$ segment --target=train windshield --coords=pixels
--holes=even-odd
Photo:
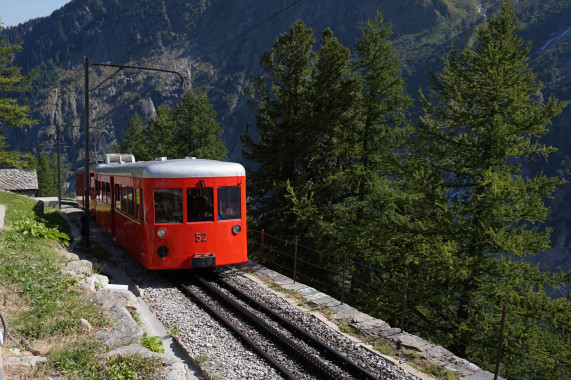
[[[212,202],[213,196],[213,188],[202,187],[200,188],[187,188],[187,216],[188,222],[197,222],[214,221],[214,206]]]
[[[155,223],[183,223],[183,206],[182,189],[155,189],[154,192],[155,218]]]
[[[222,187],[217,189],[218,215],[218,220],[222,220],[241,219],[240,187]]]

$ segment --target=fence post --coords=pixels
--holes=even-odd
[[[497,380],[499,372],[499,368],[501,359],[501,355],[503,343],[504,334],[504,330],[506,314],[507,307],[506,304],[503,304],[502,318],[501,323],[500,330],[500,334],[498,348],[496,364],[494,375],[494,380]]]
[[[293,282],[296,283],[296,276],[297,258],[297,252],[298,240],[296,237],[295,241],[294,252],[294,260],[293,277]]]
[[[260,261],[260,265],[263,261],[264,251],[264,230],[262,227],[261,236],[261,246]]]
[[[406,271],[405,274],[403,289],[403,305],[401,319],[401,331],[404,331],[405,322],[406,308],[407,295],[408,279],[408,271]]]
[[[346,277],[346,271],[347,257],[347,253],[345,250],[344,255],[343,276],[342,283],[341,304],[342,306],[344,302],[344,296]]]

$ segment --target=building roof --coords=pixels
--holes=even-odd
[[[10,169],[0,169],[0,190],[8,191],[29,190],[38,190],[38,183],[37,174],[35,170],[27,171],[28,170]]]

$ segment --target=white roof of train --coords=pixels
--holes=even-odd
[[[203,159],[189,158],[184,159],[162,160],[115,164],[100,164],[95,166],[95,170],[97,174],[140,178],[174,178],[215,177],[222,177],[245,176],[245,169],[241,164],[237,163]]]

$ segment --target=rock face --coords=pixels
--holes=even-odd
[[[482,23],[494,10],[500,0],[478,6],[474,1],[420,0],[405,0],[397,2],[368,0],[353,2],[330,0],[326,2],[300,2],[241,38],[235,37],[292,3],[286,0],[228,2],[221,0],[193,0],[147,1],[143,4],[135,0],[72,0],[50,16],[36,19],[0,32],[0,37],[12,42],[23,42],[24,50],[15,56],[15,63],[26,72],[41,65],[42,76],[36,83],[39,91],[31,96],[36,102],[31,108],[40,124],[25,130],[5,130],[8,141],[13,149],[29,151],[39,142],[47,141],[56,124],[61,125],[70,160],[76,169],[81,164],[82,148],[81,129],[68,127],[81,124],[84,109],[83,66],[86,55],[91,63],[110,63],[162,68],[178,71],[185,76],[185,85],[181,87],[177,77],[124,69],[91,94],[91,119],[96,121],[98,130],[93,148],[97,153],[112,146],[123,133],[127,120],[135,111],[145,118],[152,116],[159,105],[165,103],[171,105],[179,100],[181,94],[191,88],[206,88],[221,122],[226,127],[224,139],[232,160],[241,160],[239,136],[247,123],[254,124],[255,120],[245,101],[243,90],[260,71],[259,60],[264,52],[270,50],[276,37],[287,30],[299,18],[312,28],[317,40],[323,28],[330,27],[343,44],[353,49],[361,22],[374,17],[377,9],[392,23],[393,39],[403,61],[410,93],[416,94],[420,84],[425,85],[429,67],[438,71],[442,65],[442,58],[453,42],[461,47],[472,33],[475,26]],[[542,46],[571,15],[571,6],[559,6],[556,20],[534,13],[533,20],[526,25],[526,33],[540,40],[537,45]],[[110,68],[91,67],[93,87],[114,73]],[[550,9],[550,4],[536,7],[547,16]]]
[[[403,71],[410,94],[415,95],[420,87],[427,89],[426,78],[430,69],[440,72],[443,57],[453,43],[461,48],[475,29],[494,12],[501,0],[480,4],[467,0],[406,0],[395,2],[330,0],[326,2],[301,2],[241,38],[234,38],[292,2],[285,0],[228,2],[221,0],[193,0],[147,1],[143,4],[135,0],[72,0],[50,16],[32,20],[19,26],[0,31],[0,38],[13,43],[23,42],[23,50],[16,55],[14,63],[26,72],[40,66],[42,76],[34,83],[35,93],[25,95],[38,125],[23,129],[7,129],[3,132],[12,149],[30,152],[39,143],[45,143],[55,132],[55,125],[60,124],[69,160],[75,169],[83,165],[85,150],[81,127],[84,112],[83,63],[86,56],[94,63],[115,63],[176,70],[186,78],[182,87],[177,77],[134,70],[122,70],[90,95],[91,119],[94,124],[92,155],[112,148],[124,131],[128,119],[136,112],[145,119],[153,116],[158,106],[164,103],[172,106],[179,101],[181,94],[192,88],[205,88],[225,130],[223,137],[231,161],[242,161],[240,136],[247,124],[255,125],[255,117],[247,105],[243,90],[260,71],[259,60],[263,53],[270,50],[276,37],[287,30],[299,18],[312,28],[317,40],[323,28],[330,27],[341,42],[353,50],[360,23],[374,16],[377,9],[392,23],[393,41],[403,63]],[[571,2],[538,2],[534,0],[522,0],[513,5],[525,28],[521,32],[525,40],[534,39],[530,65],[547,86],[542,95],[545,100],[553,93],[561,99],[569,99],[571,54],[561,32],[569,29]],[[571,107],[555,120],[548,142],[560,149],[545,172],[559,170],[558,163],[571,153],[565,144],[571,137],[568,125],[571,118]],[[570,270],[571,256],[566,246],[539,257],[553,270]],[[95,86],[110,77],[113,71],[107,68],[90,67],[91,78]],[[555,217],[552,226],[568,231],[571,225]],[[567,198],[571,191],[567,186],[556,193],[557,199]],[[67,178],[69,189],[75,189],[75,178]],[[545,62],[557,61],[553,67],[545,68]],[[565,238],[555,237],[560,244],[566,245]]]
[[[88,292],[84,295],[94,303],[107,310],[113,322],[111,327],[97,332],[96,337],[111,350],[106,356],[129,355],[134,354],[149,357],[158,358],[166,368],[162,378],[169,380],[185,380],[190,379],[190,370],[179,358],[169,355],[152,352],[139,343],[144,332],[142,328],[131,315],[139,310],[139,303],[135,295],[127,290],[118,290],[108,285],[110,280],[105,276],[91,273],[91,262],[84,260],[77,260],[65,264],[61,271],[75,277],[83,277],[76,285]],[[77,321],[88,331],[92,330],[90,324],[84,320]],[[26,365],[34,365],[26,361],[19,360]],[[37,361],[47,360],[45,358],[33,359]],[[10,365],[17,365],[21,363],[6,363]]]
[[[106,309],[110,310],[114,305],[118,305],[124,308],[129,312],[136,312],[138,308],[138,302],[134,294],[129,291],[121,291],[106,289],[105,288],[101,290],[93,293],[87,293],[86,296],[94,303]]]
[[[115,303],[108,311],[114,322],[114,326],[108,331],[102,330],[97,335],[104,345],[111,348],[116,348],[138,343],[143,334],[143,330],[135,321],[127,310],[123,307]]]

